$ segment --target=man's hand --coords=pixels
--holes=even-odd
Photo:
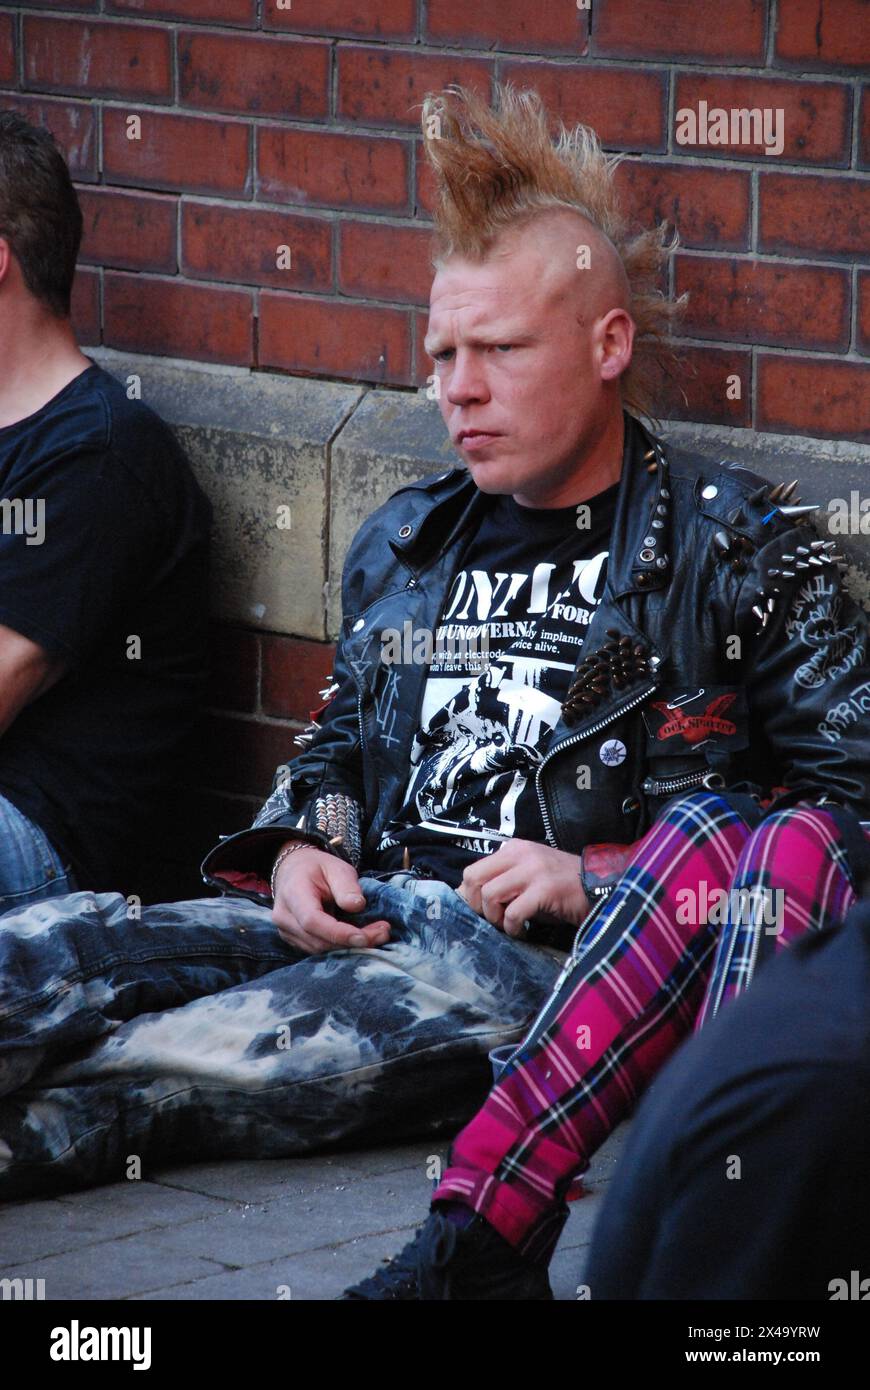
[[[349,912],[361,911],[366,904],[355,869],[345,861],[313,846],[307,846],[288,855],[278,871],[272,916],[282,939],[306,954],[315,954],[342,947],[372,947],[384,945],[390,936],[390,924],[382,920],[359,928],[340,921],[327,910],[332,905]]]
[[[493,854],[482,858],[466,868],[458,892],[477,913],[512,937],[521,935],[524,921],[546,914],[575,925],[583,921],[591,906],[580,881],[578,856],[531,841],[510,838]]]

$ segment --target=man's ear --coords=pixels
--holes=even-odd
[[[595,325],[596,345],[599,356],[601,379],[605,381],[614,381],[625,372],[631,361],[635,331],[635,323],[625,309],[615,308],[603,316]]]
[[[6,238],[0,236],[0,284],[1,286],[8,276],[11,264],[12,252],[9,242]]]

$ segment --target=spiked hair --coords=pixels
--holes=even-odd
[[[633,358],[621,379],[623,404],[634,414],[652,416],[652,400],[663,374],[672,374],[677,359],[670,335],[688,296],[672,302],[659,289],[659,277],[678,244],[677,233],[667,242],[667,223],[632,236],[618,206],[613,174],[622,157],[606,155],[593,128],[581,124],[569,130],[560,121],[555,141],[550,136],[546,111],[537,92],[516,90],[511,84],[496,84],[497,110],[471,90],[456,86],[425,96],[422,119],[426,153],[436,178],[434,267],[455,253],[475,261],[485,259],[498,235],[509,228],[519,227],[549,208],[567,208],[581,214],[610,241],[626,273],[630,294],[628,310],[636,326]]]

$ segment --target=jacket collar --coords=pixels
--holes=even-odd
[[[617,498],[607,571],[608,577],[606,587],[613,597],[635,590],[643,592],[664,587],[670,580],[672,569],[672,497],[668,461],[661,441],[636,419],[624,412],[625,432],[623,466]]]
[[[623,411],[624,427],[623,465],[618,488],[606,584],[612,598],[634,590],[644,592],[663,587],[670,580],[672,565],[671,489],[667,459],[660,441],[633,416]],[[480,493],[467,470],[459,466],[440,476],[436,481],[415,485],[409,490],[418,494],[406,519],[389,542],[395,554],[412,569],[419,570],[446,551],[464,531],[478,523],[490,501],[487,495]]]

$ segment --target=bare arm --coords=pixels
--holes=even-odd
[[[51,656],[40,646],[7,626],[0,624],[0,735],[6,732],[23,709],[55,684],[67,668],[62,660]]]

